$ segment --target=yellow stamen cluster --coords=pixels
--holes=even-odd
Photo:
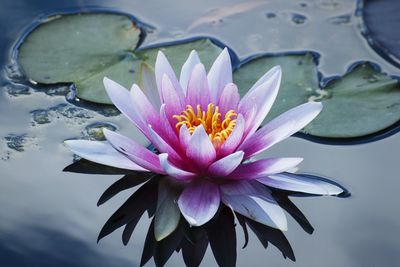
[[[236,123],[237,113],[233,110],[229,110],[225,115],[223,119],[221,119],[222,115],[219,111],[219,107],[214,105],[215,104],[210,103],[207,107],[206,111],[201,110],[200,104],[196,106],[196,112],[191,105],[187,105],[186,109],[180,115],[176,115],[172,116],[179,121],[176,125],[177,130],[179,131],[182,125],[186,125],[190,134],[194,134],[193,133],[197,126],[202,125],[209,137],[215,147],[222,145],[232,132],[234,127]]]

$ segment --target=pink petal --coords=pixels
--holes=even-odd
[[[167,59],[162,51],[158,51],[157,60],[156,58],[155,67],[155,71],[157,87],[158,87],[161,101],[161,103],[164,103],[163,96],[161,92],[162,84],[164,78],[162,77],[166,74],[172,83],[173,87],[180,99],[184,100],[184,93],[181,86],[176,77],[175,73]]]
[[[271,187],[289,191],[300,192],[311,194],[322,195],[338,195],[342,193],[343,189],[331,183],[326,182],[322,180],[314,179],[305,177],[290,173],[282,173],[278,174],[272,175],[258,179],[259,182]]]
[[[205,180],[197,181],[185,188],[178,200],[178,205],[180,209],[182,214],[190,225],[196,226],[200,226],[204,224],[214,217],[219,207],[220,203],[220,195],[218,186],[212,183]]]
[[[235,171],[230,174],[231,179],[240,179],[251,180],[256,179],[270,175],[286,171],[297,166],[303,159],[301,158],[266,158],[257,161],[240,165]]]
[[[236,120],[236,123],[234,128],[232,132],[219,149],[218,152],[218,157],[220,158],[230,154],[234,151],[235,151],[239,144],[241,143],[244,131],[245,123],[243,116],[239,114]]]
[[[194,173],[183,170],[172,164],[168,159],[168,155],[167,153],[163,153],[158,155],[161,166],[163,169],[169,176],[173,177],[178,180],[182,180],[184,181],[189,180],[198,176]]]
[[[160,97],[155,77],[155,73],[153,68],[151,66],[144,62],[143,61],[140,65],[139,82],[138,81],[139,86],[152,104],[154,108],[159,109],[161,105],[160,101]]]
[[[203,64],[197,64],[194,68],[189,80],[187,94],[186,99],[186,103],[192,106],[196,110],[197,105],[201,105],[200,106],[202,110],[207,110],[207,107],[210,102],[210,92],[205,69]]]
[[[209,166],[208,171],[209,175],[215,177],[224,177],[228,175],[234,171],[240,164],[242,161],[244,154],[242,151],[238,151],[225,157],[220,159]]]
[[[232,83],[228,83],[224,88],[219,99],[219,104],[218,102],[219,109],[222,115],[225,115],[229,110],[233,110],[237,112],[238,106],[238,104],[240,100],[240,95],[238,91],[238,89],[236,85]]]
[[[189,143],[191,136],[188,130],[186,125],[184,124],[183,124],[180,129],[179,136],[181,146],[185,151],[189,145]]]
[[[204,168],[208,167],[210,163],[214,161],[216,157],[216,152],[214,147],[209,138],[202,125],[197,126],[192,135],[187,148],[186,153],[187,157],[195,164],[200,168]]]
[[[106,77],[103,80],[104,86],[108,95],[115,106],[129,119],[133,122],[136,127],[144,133],[146,130],[146,126],[136,112],[132,103],[129,91],[125,88],[119,84]]]
[[[207,76],[212,99],[213,103],[218,103],[219,98],[225,85],[232,82],[232,69],[230,56],[227,48],[225,48],[220,54],[215,61],[212,66]]]
[[[158,125],[160,120],[160,118],[159,114],[155,109],[151,103],[140,88],[135,84],[131,88],[130,92],[131,96],[131,104],[139,118],[141,119],[144,125],[152,124],[153,125]]]
[[[248,158],[261,152],[269,148],[275,144],[285,139],[303,128],[315,118],[319,114],[322,109],[322,103],[310,102],[294,108],[284,113],[271,121],[242,143],[239,149],[245,151],[245,158]]]
[[[119,168],[131,170],[142,171],[149,171],[138,165],[119,152],[107,142],[92,141],[84,140],[68,140],[63,142],[77,155],[90,161],[109,166]]]
[[[138,165],[153,172],[160,173],[164,173],[163,169],[161,168],[158,156],[143,146],[135,142],[135,141],[124,136],[104,128],[103,132],[106,138],[114,148],[134,162]]]
[[[165,112],[172,127],[174,127],[178,121],[172,117],[175,115],[180,115],[182,111],[186,110],[185,109],[185,106],[184,99],[181,99],[177,93],[171,81],[167,75],[164,75],[162,81],[162,95],[165,105]]]
[[[189,56],[186,61],[183,65],[181,70],[180,79],[180,83],[182,87],[185,94],[187,93],[187,90],[189,79],[195,66],[201,62],[197,53],[195,50],[192,50]]]
[[[160,108],[160,119],[161,119],[159,123],[164,134],[164,135],[168,141],[168,143],[172,145],[174,147],[178,147],[179,143],[177,132],[177,131],[175,127],[173,128],[169,122],[168,120],[168,116],[166,114],[165,108],[165,104],[163,104]]]
[[[281,79],[281,69],[279,66],[271,69],[269,72],[271,72],[269,79],[262,84],[251,90],[243,97],[239,105],[239,111],[241,114],[245,110],[251,109],[254,103],[256,104],[257,108],[257,113],[252,124],[246,130],[249,136],[256,131],[263,121],[271,108],[275,100],[279,90]]]
[[[171,145],[166,142],[164,138],[160,136],[157,132],[156,133],[150,124],[148,127],[151,138],[150,139],[152,143],[160,152],[161,153],[167,153],[174,162],[181,162],[182,160],[181,156],[175,151]]]
[[[221,192],[221,199],[223,203],[235,211],[251,219],[263,224],[279,229],[283,231],[287,230],[287,222],[286,217],[283,211],[273,198],[270,190],[258,183],[258,187],[256,183],[250,183],[247,181],[240,181],[236,182],[224,184],[220,186]]]

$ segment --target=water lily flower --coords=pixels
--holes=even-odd
[[[161,174],[182,184],[183,188],[176,202],[180,211],[189,224],[196,226],[204,225],[216,214],[221,202],[233,210],[258,222],[283,230],[288,229],[285,215],[271,193],[271,188],[321,195],[337,195],[343,192],[342,188],[327,182],[305,178],[286,172],[301,163],[302,158],[281,157],[254,159],[254,157],[303,128],[319,114],[322,108],[320,103],[310,102],[294,108],[279,116],[260,128],[261,124],[268,113],[278,93],[282,75],[280,66],[273,67],[251,87],[243,98],[240,97],[237,86],[232,82],[232,69],[229,51],[225,48],[215,61],[207,74],[196,52],[192,51],[182,67],[179,81],[165,55],[160,51],[155,62],[155,81],[145,83],[142,89],[134,83],[130,91],[108,78],[104,78],[104,86],[110,98],[115,105],[143,134],[157,149],[157,153],[129,138],[104,128],[106,142],[79,140],[70,140],[65,142],[73,152],[86,159],[98,163],[120,168]]]

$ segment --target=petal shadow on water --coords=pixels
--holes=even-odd
[[[207,224],[198,227],[190,226],[186,220],[181,216],[174,231],[157,242],[155,232],[156,217],[158,210],[158,198],[165,197],[165,192],[160,192],[160,188],[177,192],[182,191],[182,185],[165,176],[148,172],[131,171],[109,167],[81,159],[66,167],[63,171],[70,172],[92,174],[124,174],[124,176],[109,186],[99,198],[98,205],[102,205],[120,192],[136,186],[141,185],[111,216],[100,231],[98,241],[123,226],[122,240],[124,245],[127,245],[136,226],[143,214],[147,212],[151,220],[145,240],[140,265],[145,265],[152,257],[156,266],[164,266],[174,252],[182,252],[182,256],[186,266],[192,267],[199,266],[209,245],[218,265],[222,267],[236,266],[237,248],[236,226],[240,225],[243,231],[245,241],[243,248],[247,247],[248,239],[248,229],[252,231],[266,249],[270,243],[279,249],[284,257],[294,261],[296,260],[293,249],[282,231],[260,223],[231,210],[228,206],[221,203],[217,213]],[[318,196],[309,194],[282,190],[268,187],[272,192],[273,197],[280,207],[293,217],[305,232],[312,235],[314,228],[306,217],[296,206],[289,197],[299,197]],[[298,174],[299,178],[315,179],[341,187],[345,191],[336,197],[349,197],[350,193],[340,185],[328,179],[313,175],[305,174]],[[159,186],[161,180],[167,181],[168,186]],[[177,198],[173,203],[176,205]]]

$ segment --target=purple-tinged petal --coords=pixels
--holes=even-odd
[[[197,105],[199,104],[202,110],[207,110],[207,107],[210,102],[210,92],[205,69],[203,64],[197,64],[194,68],[190,77],[188,84],[186,99],[186,103],[192,106],[196,110]]]
[[[104,128],[103,132],[107,140],[113,147],[132,161],[138,165],[153,172],[160,173],[164,173],[163,169],[161,168],[158,156],[143,146],[137,143],[133,140],[129,138]]]
[[[194,182],[185,188],[178,200],[178,205],[180,209],[182,214],[190,225],[196,226],[200,226],[208,222],[216,213],[219,207],[220,203],[220,195],[218,186],[212,183],[204,180]]]
[[[278,93],[281,81],[281,68],[279,66],[272,68],[269,72],[271,71],[270,78],[260,85],[250,91],[244,96],[239,104],[239,112],[241,113],[248,109],[252,108],[252,105],[255,103],[257,107],[257,113],[252,124],[250,124],[248,129],[245,129],[249,136],[256,131],[263,121],[271,108],[275,100]]]
[[[236,170],[229,175],[231,179],[238,179],[251,180],[286,171],[291,169],[297,166],[303,159],[301,158],[266,158],[260,160],[240,165]]]
[[[240,95],[238,91],[238,89],[236,85],[232,83],[228,83],[224,88],[219,99],[219,103],[218,104],[220,113],[223,115],[230,110],[237,110],[239,101],[240,101]]]
[[[258,79],[248,91],[252,91],[253,90],[262,84],[271,79],[271,78],[274,74],[274,69],[280,68],[280,66],[276,66],[272,68],[271,67],[270,71],[266,72],[262,77]]]
[[[178,180],[181,180],[186,181],[196,177],[197,175],[194,173],[183,170],[174,165],[168,160],[168,156],[170,156],[166,153],[163,153],[158,155],[161,166],[166,173],[172,177],[173,177]]]
[[[131,95],[131,104],[136,112],[136,113],[141,119],[145,125],[152,124],[152,125],[157,124],[159,123],[160,119],[159,113],[158,113],[148,99],[140,88],[135,84],[131,87],[130,93]]]
[[[183,124],[180,129],[179,133],[179,137],[181,146],[185,151],[189,145],[189,142],[191,138],[191,136],[187,127],[185,124]]]
[[[243,158],[244,154],[242,151],[238,151],[218,160],[213,163],[209,166],[208,171],[209,175],[215,177],[224,177],[228,175],[234,171],[240,164]]]
[[[193,70],[195,66],[201,62],[197,53],[195,50],[192,50],[189,56],[184,64],[183,64],[180,75],[180,83],[185,94],[187,93],[187,89],[189,80]]]
[[[103,80],[104,86],[108,95],[115,106],[129,119],[133,122],[136,127],[144,133],[146,129],[146,126],[136,112],[132,104],[130,94],[128,90],[119,84],[106,77]]]
[[[156,82],[154,69],[148,64],[144,62],[143,61],[140,65],[139,77],[139,83],[138,81],[139,86],[147,97],[154,107],[154,108],[159,109],[161,105],[160,98]]]
[[[218,103],[219,98],[225,85],[232,82],[232,69],[230,56],[227,48],[225,48],[220,54],[215,61],[210,69],[207,77],[211,94],[211,98],[214,103]]]
[[[164,101],[161,89],[162,88],[163,78],[164,75],[167,75],[171,82],[176,93],[179,97],[180,99],[184,99],[184,93],[181,86],[176,77],[175,73],[163,52],[159,51],[157,55],[156,61],[155,64],[155,69],[156,81],[160,96],[161,102],[162,103],[164,103]]]
[[[255,183],[250,183],[246,181],[237,181],[239,182],[228,183],[220,186],[221,192],[221,199],[223,203],[235,211],[253,220],[280,230],[285,231],[287,230],[287,222],[286,217],[283,211],[273,198],[270,190],[260,184],[260,186],[255,186]]]
[[[156,133],[150,124],[148,127],[151,138],[152,139],[150,139],[152,143],[160,152],[161,153],[166,153],[169,155],[170,159],[174,161],[174,164],[177,160],[179,163],[182,159],[181,158],[171,145],[166,142],[164,138],[160,136],[157,132]]]
[[[165,108],[165,104],[163,104],[160,108],[160,123],[162,131],[168,141],[168,143],[175,147],[179,145],[178,137],[176,129],[172,127],[168,120],[168,116],[166,114]]]
[[[184,99],[179,97],[171,81],[167,75],[164,75],[162,81],[162,95],[164,100],[163,103],[165,103],[165,111],[169,121],[172,127],[177,123],[177,120],[173,118],[174,115],[178,115],[182,113],[181,112],[185,110],[185,106]]]
[[[239,114],[236,120],[236,123],[231,134],[228,137],[219,149],[218,152],[218,157],[220,158],[230,154],[234,151],[235,151],[239,144],[241,143],[243,136],[244,131],[245,123],[243,116]]]
[[[148,171],[135,163],[119,152],[115,149],[107,142],[94,141],[82,140],[68,140],[64,142],[72,152],[81,157],[93,162],[113,167],[131,170],[142,171]]]
[[[280,189],[285,190],[305,193],[319,195],[338,195],[343,193],[343,189],[338,186],[331,183],[316,179],[309,178],[290,173],[281,173],[273,175],[256,179],[261,183],[271,187]]]
[[[187,148],[186,153],[187,157],[195,164],[200,168],[206,168],[214,161],[216,157],[216,153],[215,149],[206,132],[204,128],[201,124],[200,126],[197,126],[192,135]]]
[[[239,149],[245,151],[245,158],[248,158],[261,152],[269,148],[275,144],[285,139],[303,128],[315,118],[319,114],[322,109],[322,104],[315,102],[309,102],[296,107],[284,113],[271,121],[243,142]]]

